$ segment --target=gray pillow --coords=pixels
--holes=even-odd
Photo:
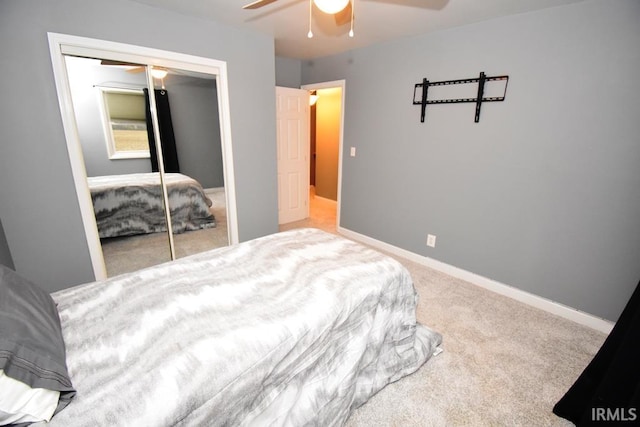
[[[55,413],[63,409],[75,395],[66,364],[66,355],[59,317],[55,303],[49,294],[4,265],[0,265],[0,369],[4,370],[5,375],[28,385],[33,388],[43,388],[60,392],[60,398]]]

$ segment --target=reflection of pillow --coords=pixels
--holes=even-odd
[[[31,422],[48,421],[51,419],[58,404],[60,392],[41,388],[32,388],[21,382],[7,376],[0,369],[0,425]]]
[[[59,411],[67,405],[75,394],[66,366],[66,353],[56,306],[50,295],[5,266],[0,265],[0,367],[6,376],[21,382],[32,388],[41,388],[61,392],[55,413]]]

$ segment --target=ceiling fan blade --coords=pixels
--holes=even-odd
[[[101,65],[112,66],[116,66],[127,67],[126,71],[130,73],[137,73],[145,71],[145,67],[141,65],[122,61],[102,59],[101,61]]]
[[[243,9],[255,9],[260,8],[276,1],[278,0],[258,0],[256,1],[251,3],[244,6],[243,5]]]
[[[102,59],[100,63],[102,64],[100,65],[120,66],[136,66],[139,64],[134,64],[127,62],[114,60]]]
[[[339,26],[347,24],[351,22],[352,14],[352,2],[350,1],[344,9],[334,14],[335,23]]]

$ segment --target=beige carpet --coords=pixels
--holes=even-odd
[[[398,426],[569,426],[573,424],[552,414],[552,407],[573,383],[595,354],[606,338],[604,334],[534,308],[402,258],[394,256],[409,269],[420,298],[417,313],[418,321],[443,334],[443,352],[429,361],[415,373],[383,389],[367,403],[356,410],[347,422],[347,427]],[[335,233],[335,203],[311,196],[311,218],[282,226],[281,230],[303,227],[317,227]]]

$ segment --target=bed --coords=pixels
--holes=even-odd
[[[341,426],[355,409],[388,384],[414,372],[432,356],[442,341],[441,335],[415,321],[417,295],[407,270],[394,259],[347,239],[315,229],[301,229],[274,234],[232,246],[217,249],[128,274],[59,291],[52,295],[58,310],[66,352],[66,361],[75,396],[46,426],[126,425],[181,426],[299,426],[304,425]]]
[[[159,173],[137,173],[120,175],[87,177],[100,238],[106,238],[167,231]],[[211,200],[206,196],[200,182],[186,175],[177,173],[164,173],[171,214],[172,229],[174,233],[180,233],[214,227],[216,226],[215,219],[210,210]]]

